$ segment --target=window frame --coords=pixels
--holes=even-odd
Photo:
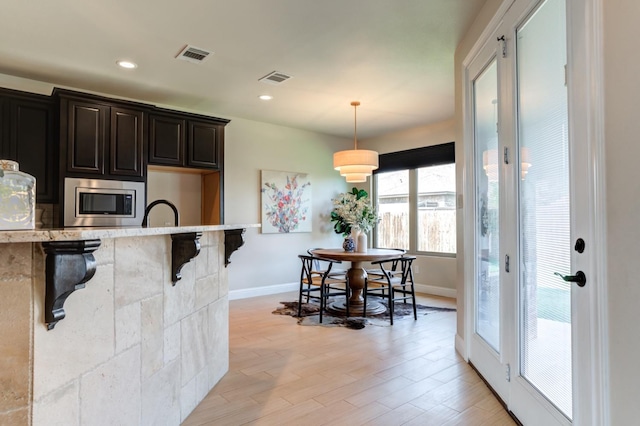
[[[373,172],[372,187],[372,193],[376,208],[379,212],[377,174],[397,171],[408,170],[409,176],[409,246],[408,253],[417,255],[450,258],[457,258],[457,243],[455,252],[444,252],[422,251],[418,250],[417,232],[414,231],[418,228],[418,169],[433,166],[455,164],[455,141],[442,144],[402,151],[398,151],[379,155],[379,168]],[[373,245],[378,247],[378,232],[373,232]]]

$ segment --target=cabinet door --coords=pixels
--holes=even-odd
[[[68,116],[67,127],[68,131],[67,152],[67,171],[88,174],[104,175],[105,171],[104,161],[105,155],[105,145],[107,138],[107,119],[109,112],[109,106],[73,100],[68,102]]]
[[[219,149],[219,135],[222,130],[222,126],[216,124],[198,121],[189,121],[189,129],[187,166],[211,168],[218,168],[220,156]]]
[[[150,115],[149,122],[149,164],[183,166],[184,164],[184,145],[186,120],[162,115]]]
[[[116,107],[111,107],[110,144],[110,174],[113,175],[143,177],[143,112],[135,110],[127,109]]]
[[[51,203],[55,201],[56,182],[54,176],[58,176],[54,170],[57,164],[57,153],[54,149],[53,142],[53,132],[54,109],[52,101],[43,101],[23,99],[12,99],[9,103],[10,115],[10,130],[9,145],[12,151],[11,158],[18,162],[21,170],[32,175],[36,178],[36,202]]]

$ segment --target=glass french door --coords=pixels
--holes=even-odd
[[[582,279],[575,273],[574,260],[580,244],[574,244],[575,193],[583,190],[571,169],[571,150],[576,148],[569,135],[569,108],[566,71],[567,57],[567,0],[515,0],[495,32],[466,68],[468,81],[467,97],[470,101],[467,124],[472,130],[473,158],[467,165],[472,171],[473,193],[473,290],[469,301],[473,311],[468,320],[471,330],[468,347],[470,360],[512,411],[525,424],[570,425],[574,418],[576,371],[575,360],[580,358],[579,344],[573,336],[577,325],[573,293],[581,289],[574,283]]]
[[[475,236],[474,253],[474,285],[473,300],[474,310],[471,343],[472,362],[481,373],[491,384],[504,401],[508,398],[508,384],[503,381],[504,346],[503,313],[502,304],[505,298],[503,280],[501,238],[504,220],[501,213],[504,173],[500,160],[499,121],[498,54],[495,43],[484,49],[480,58],[471,65],[470,70],[473,74],[471,85],[473,108],[474,169],[475,191],[474,232]]]
[[[566,0],[545,0],[516,28],[517,124],[517,140],[520,175],[517,198],[519,223],[518,324],[518,372],[525,386],[534,389],[568,420],[572,420],[571,282],[565,282],[557,274],[571,275],[571,222],[567,92],[565,72],[566,57]]]
[[[476,314],[475,321],[477,334],[497,354],[500,350],[500,282],[499,278],[500,264],[499,226],[500,220],[500,205],[498,160],[497,99],[497,65],[494,57],[474,82],[475,135],[477,152],[476,159],[476,197],[478,204],[476,231],[477,238],[476,263],[479,274],[476,278]]]

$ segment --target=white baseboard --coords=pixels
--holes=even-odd
[[[456,334],[455,339],[455,351],[459,353],[461,357],[467,361],[468,361],[468,358],[466,352],[466,347],[464,339],[460,336],[461,335]]]
[[[415,283],[415,289],[417,293],[420,293],[432,295],[447,297],[457,299],[457,290],[448,288],[434,286]]]
[[[229,300],[236,300],[254,297],[276,294],[289,292],[293,291],[297,292],[299,288],[299,283],[295,282],[293,283],[289,283],[266,286],[247,289],[231,290],[229,292]]]
[[[287,292],[298,291],[299,285],[296,281],[293,283],[289,283],[266,286],[247,289],[231,290],[229,292],[229,300],[236,300],[267,295],[283,293]],[[415,283],[415,288],[417,293],[427,294],[453,298],[457,297],[457,291],[453,289],[420,284]]]

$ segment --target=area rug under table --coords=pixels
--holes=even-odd
[[[296,318],[299,325],[312,326],[312,325],[331,326],[339,326],[354,329],[363,329],[366,325],[383,326],[391,326],[388,307],[385,312],[377,315],[372,315],[365,318],[359,317],[337,317],[327,313],[323,313],[323,322],[319,323],[319,312],[320,308],[319,304],[311,303],[303,303],[301,309],[301,317],[297,318],[298,312],[298,301],[279,303],[284,306],[279,307],[271,313],[279,315],[288,315]],[[400,302],[394,305],[394,321],[406,318],[413,319],[413,312],[412,305]],[[449,312],[457,310],[452,308],[435,307],[416,304],[417,313],[418,317],[439,312]],[[381,303],[387,307],[386,301]]]

